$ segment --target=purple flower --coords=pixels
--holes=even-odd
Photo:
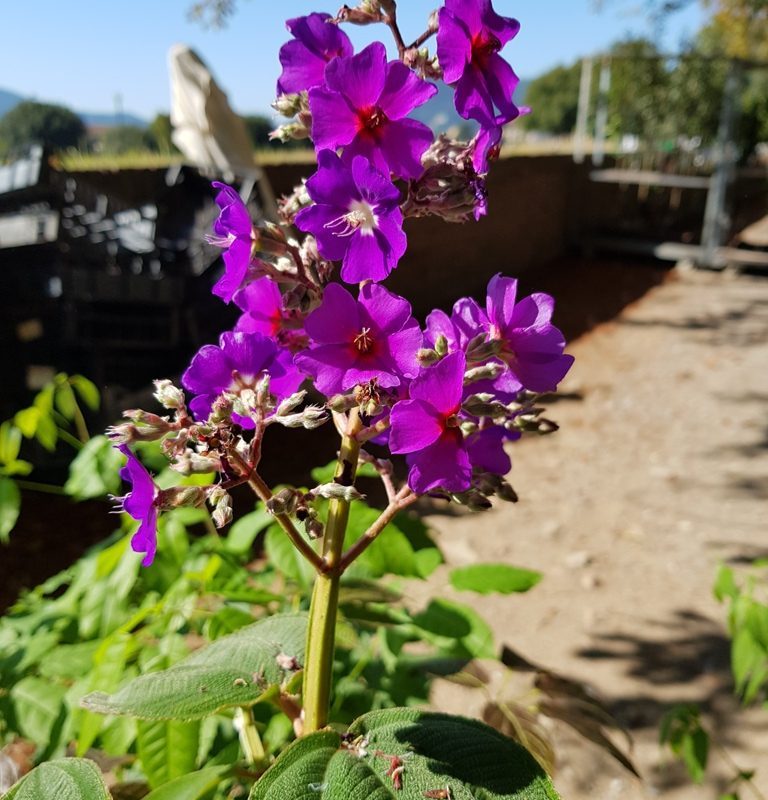
[[[422,334],[417,322],[412,317],[410,304],[377,284],[367,284],[361,288],[358,301],[339,284],[330,284],[326,287],[322,305],[310,314],[305,321],[306,330],[313,342],[313,348],[296,356],[295,363],[303,371],[314,378],[316,388],[328,396],[348,390],[359,384],[375,381],[382,389],[398,386],[403,378],[414,377],[419,371],[417,352],[422,343]]]
[[[215,200],[220,209],[220,214],[214,225],[214,235],[206,237],[210,243],[225,249],[223,256],[226,270],[211,291],[228,303],[244,281],[251,261],[256,236],[248,210],[239,195],[231,186],[218,182],[213,182],[213,186],[219,190]]]
[[[545,293],[536,293],[517,301],[517,280],[497,274],[489,281],[486,307],[490,339],[499,341],[501,345],[499,356],[510,368],[496,380],[495,384],[500,391],[515,392],[523,388],[536,392],[552,391],[567,373],[574,360],[572,356],[564,354],[565,340],[560,330],[550,323],[554,307],[554,299]]]
[[[504,476],[511,470],[511,460],[504,449],[504,442],[519,439],[521,434],[517,432],[509,432],[503,426],[492,425],[481,429],[467,436],[465,442],[471,464],[483,471]]]
[[[301,319],[297,312],[289,311],[283,308],[282,296],[277,284],[269,278],[263,277],[250,282],[236,293],[233,299],[236,305],[244,312],[235,324],[235,332],[248,333],[258,333],[273,339],[293,352],[306,346],[307,338],[302,328]]]
[[[444,311],[438,309],[431,312],[427,317],[425,336],[427,343],[434,348],[439,335],[444,336],[447,342],[449,352],[460,350],[466,354],[468,344],[479,335],[487,332],[488,326],[487,317],[476,301],[470,298],[462,298],[455,302],[450,318]]]
[[[494,105],[504,123],[517,117],[519,112],[512,99],[518,80],[510,65],[497,54],[517,33],[520,26],[516,20],[499,16],[493,9],[490,0],[446,0],[445,5],[440,11],[437,44],[438,57],[446,84],[455,84],[455,107],[463,118],[478,120],[482,125],[492,127],[499,122]]]
[[[410,399],[399,402],[392,408],[389,444],[392,453],[405,453],[410,468],[408,482],[411,489],[419,495],[439,488],[452,492],[464,491],[470,487],[472,469],[467,449],[459,424],[459,415],[463,393],[463,383],[466,361],[463,353],[456,352],[448,355],[435,365],[424,370],[410,385]]]
[[[254,389],[267,373],[270,377],[270,393],[279,399],[287,397],[297,390],[303,379],[302,375],[293,367],[291,354],[262,333],[225,332],[221,335],[218,346],[204,345],[194,357],[182,377],[182,385],[190,392],[196,395],[189,405],[196,418],[201,420],[207,417],[216,398],[224,392],[237,395],[245,390]],[[253,420],[233,413],[233,420],[242,426],[249,428],[254,426]]]
[[[112,498],[118,502],[116,510],[125,512],[141,523],[131,540],[131,546],[134,552],[142,552],[146,554],[142,562],[143,566],[150,566],[155,556],[158,512],[156,502],[159,490],[145,467],[124,443],[116,447],[128,460],[120,471],[120,477],[132,485],[131,491],[121,497]]]
[[[421,157],[433,140],[433,133],[429,127],[418,121],[405,118],[414,108],[423,104],[437,92],[436,86],[422,80],[399,60],[387,63],[384,45],[376,41],[357,55],[334,59],[325,69],[325,86],[310,89],[309,101],[312,118],[312,137],[317,151],[344,149],[344,159],[350,161],[357,155],[363,155],[384,173],[393,172],[401,178],[417,178],[422,172]]]
[[[351,161],[351,168],[345,165],[333,151],[323,150],[318,155],[319,170],[307,181],[307,189],[315,204],[300,211],[296,218],[297,228],[314,234],[320,254],[331,260],[343,259],[341,277],[345,282],[356,283],[366,280],[384,280],[396,266],[407,247],[406,237],[402,229],[403,218],[399,207],[400,193],[389,178],[373,167],[365,158],[358,156]]]
[[[353,47],[347,35],[335,24],[329,23],[330,15],[323,13],[312,13],[307,16],[287,20],[286,26],[295,39],[284,44],[279,51],[279,57],[283,70],[277,82],[277,94],[301,92],[322,84],[325,67],[336,56],[352,56]]]

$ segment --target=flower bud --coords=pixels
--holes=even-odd
[[[183,475],[188,476],[194,474],[205,474],[221,470],[221,463],[218,457],[210,455],[204,456],[193,451],[185,449],[169,467],[175,471]]]
[[[417,359],[422,366],[429,366],[439,361],[441,357],[436,349],[422,348],[417,351]]]
[[[306,389],[295,393],[281,402],[277,407],[276,412],[276,416],[283,416],[290,413],[292,411],[302,403],[307,394]]]
[[[324,534],[324,525],[319,519],[308,519],[304,524],[305,530],[310,539],[321,539]]]
[[[271,105],[274,110],[282,116],[288,118],[292,118],[300,111],[304,104],[305,100],[300,93],[294,93],[292,94],[280,94]]]
[[[170,380],[165,379],[163,380],[154,380],[155,389],[154,396],[163,407],[174,410],[180,410],[185,408],[185,397],[183,391],[174,385]]]
[[[508,502],[517,503],[519,499],[519,497],[511,485],[506,481],[502,479],[499,487],[496,491],[496,495],[501,499]]]
[[[466,385],[481,380],[493,380],[499,376],[506,369],[505,365],[499,362],[492,362],[487,364],[467,370],[464,376],[464,385]]]
[[[312,495],[328,499],[339,499],[348,502],[362,499],[366,496],[362,494],[353,486],[344,486],[334,482],[322,484],[314,488],[311,492]]]
[[[309,137],[309,127],[301,122],[283,124],[269,134],[269,139],[272,141],[277,140],[284,143],[292,141],[296,141],[305,139]]]
[[[302,495],[303,494],[294,488],[286,487],[273,495],[266,503],[266,507],[269,513],[274,515],[285,514],[290,514],[294,512]]]
[[[302,427],[308,430],[312,430],[321,426],[327,421],[328,415],[325,409],[321,407],[309,405],[299,413],[275,417],[274,421],[288,428],[295,428]]]
[[[210,493],[208,498],[209,502],[213,507],[212,518],[217,528],[222,528],[231,522],[233,517],[232,503],[232,499],[229,493],[217,486],[216,489]]]
[[[206,497],[208,491],[206,487],[194,486],[181,486],[158,491],[157,506],[159,510],[167,510],[182,507],[200,507],[205,503]]]
[[[436,339],[435,344],[435,350],[437,354],[441,357],[445,356],[448,352],[448,343],[447,339],[444,334],[439,334]]]
[[[351,8],[347,5],[342,6],[333,21],[337,23],[344,22],[361,25],[383,22],[384,18],[381,9],[381,4],[379,0],[362,0],[356,7]]]
[[[358,399],[353,395],[348,395],[338,394],[331,397],[327,402],[327,407],[332,411],[339,413],[343,413],[350,410],[358,405]]]

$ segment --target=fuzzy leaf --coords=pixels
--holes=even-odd
[[[78,800],[109,800],[109,795],[103,781],[98,767],[90,760],[70,758],[65,758],[43,763],[29,773],[3,796],[2,800]]]
[[[350,744],[342,748],[339,735],[334,732],[322,731],[303,738],[289,747],[254,787],[250,800],[347,800],[354,797],[372,800],[420,800],[431,793],[449,788],[451,798],[462,800],[474,797],[484,800],[556,800],[557,795],[549,779],[533,758],[524,748],[482,723],[458,717],[400,708],[370,712],[353,723],[349,731]]]
[[[196,766],[200,734],[200,722],[160,721],[139,720],[137,727],[137,747],[143,770],[151,787],[156,788],[193,771]]]
[[[82,699],[81,706],[96,713],[128,715],[144,719],[166,719],[189,720],[200,719],[226,707],[250,706],[272,695],[296,673],[276,662],[279,655],[293,656],[298,664],[304,664],[304,642],[307,620],[304,614],[274,615],[221,638],[166,670],[142,675],[112,695],[95,692]]]
[[[229,771],[229,766],[209,767],[177,778],[151,792],[143,800],[199,800],[209,797],[211,793],[221,781],[225,773]]]

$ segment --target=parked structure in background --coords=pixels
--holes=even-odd
[[[593,182],[618,184],[625,187],[636,186],[639,194],[654,190],[670,190],[669,204],[679,204],[682,191],[707,191],[700,236],[697,242],[643,240],[633,236],[605,233],[591,238],[590,248],[637,253],[646,253],[665,260],[690,260],[703,267],[719,269],[731,264],[768,268],[768,251],[728,246],[732,236],[731,189],[737,174],[737,164],[740,154],[738,139],[739,103],[745,87],[744,75],[750,70],[768,70],[768,63],[688,53],[684,55],[642,54],[635,52],[628,55],[614,53],[583,59],[579,91],[577,121],[573,139],[573,158],[578,163],[584,163],[590,143],[594,169],[590,176]],[[611,71],[614,62],[645,60],[650,61],[675,61],[683,58],[726,65],[727,75],[723,85],[716,138],[705,148],[702,136],[692,140],[680,130],[676,144],[690,152],[699,149],[698,155],[684,163],[682,159],[675,159],[661,141],[648,138],[644,141],[633,131],[613,131],[614,136],[624,141],[631,135],[634,146],[631,152],[615,151],[617,164],[603,169],[607,146]],[[768,181],[768,164],[747,170],[755,177]],[[597,91],[592,88],[596,61],[600,64]],[[594,136],[589,136],[590,121],[594,121]],[[768,215],[768,199],[764,209]]]

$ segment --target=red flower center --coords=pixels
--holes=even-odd
[[[485,31],[476,35],[472,40],[472,63],[476,66],[482,69],[486,67],[491,55],[497,52],[501,49],[501,45],[498,39],[491,33]]]
[[[388,120],[384,112],[377,106],[370,106],[358,110],[358,119],[359,131],[375,138],[378,134],[379,130]]]
[[[354,345],[358,352],[362,354],[368,354],[373,349],[374,343],[370,328],[364,327],[354,340]]]

